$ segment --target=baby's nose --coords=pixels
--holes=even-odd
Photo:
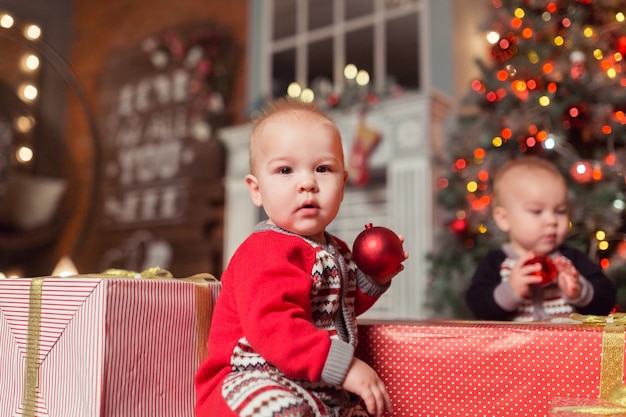
[[[300,186],[300,190],[305,191],[311,191],[316,189],[317,187],[317,183],[312,175],[306,175],[301,179]]]

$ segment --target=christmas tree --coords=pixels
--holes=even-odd
[[[624,226],[626,147],[626,13],[623,0],[491,0],[489,26],[485,27],[489,48],[489,60],[478,60],[481,78],[473,80],[463,108],[473,109],[457,117],[446,145],[446,159],[437,161],[443,174],[438,180],[437,203],[441,208],[443,225],[430,256],[431,274],[429,306],[435,316],[463,318],[470,317],[464,302],[464,293],[478,260],[490,249],[501,245],[506,238],[491,220],[491,175],[505,161],[528,153],[552,160],[567,178],[572,198],[571,213],[571,231],[567,243],[587,252],[619,285],[626,282],[626,239]]]

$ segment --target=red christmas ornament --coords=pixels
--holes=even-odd
[[[385,227],[375,227],[370,223],[365,226],[365,230],[358,235],[353,246],[352,257],[357,266],[364,273],[373,277],[384,277],[396,271],[399,266],[404,259],[404,251],[402,243],[395,232]]]
[[[463,219],[455,219],[455,220],[451,222],[448,226],[450,231],[457,236],[461,236],[465,234],[467,232],[468,228],[468,224],[467,220]]]
[[[541,264],[541,269],[533,273],[533,275],[540,276],[543,280],[539,283],[535,285],[539,286],[545,286],[552,282],[556,278],[557,272],[556,267],[552,261],[548,256],[542,255],[537,255],[525,263],[524,265],[529,265],[539,263]]]

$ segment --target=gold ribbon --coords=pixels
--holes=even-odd
[[[586,406],[554,407],[551,412],[560,412],[583,413],[599,415],[608,415],[620,413],[626,413],[626,387],[623,383],[624,352],[625,344],[624,336],[626,321],[626,313],[617,313],[606,316],[584,315],[574,313],[570,317],[586,325],[604,326],[602,344],[602,353],[600,383],[600,398],[608,403],[596,406]]]
[[[573,319],[587,325],[603,325],[607,324],[626,325],[626,313],[614,313],[607,316],[585,315],[574,313],[569,316]]]
[[[22,408],[24,417],[34,417],[36,408],[36,397],[38,389],[40,331],[41,329],[41,311],[43,287],[43,278],[33,278],[30,283],[29,294],[28,324],[24,371]]]

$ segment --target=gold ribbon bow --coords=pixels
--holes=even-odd
[[[585,325],[604,326],[603,334],[600,385],[600,399],[605,400],[607,404],[588,406],[555,407],[550,411],[557,412],[584,413],[598,415],[612,415],[620,413],[626,413],[626,387],[623,383],[624,350],[625,346],[624,333],[626,322],[626,313],[616,313],[606,316],[584,315],[574,313],[569,317]]]
[[[161,268],[157,266],[146,269],[141,272],[131,271],[133,270],[113,269],[113,268],[105,270],[101,275],[108,277],[127,278],[138,278],[157,279],[161,278],[170,279],[174,278],[170,271]]]
[[[582,323],[582,324],[595,325],[604,325],[609,324],[622,325],[626,325],[626,313],[614,313],[607,316],[585,315],[574,313],[569,316],[573,319]]]
[[[100,274],[90,275],[80,275],[76,277],[118,278],[130,278],[153,279],[170,279],[195,282],[201,284],[210,281],[219,282],[212,274],[206,273],[201,273],[183,278],[176,278],[167,270],[156,266],[143,270],[145,271],[138,272],[130,270],[116,269],[111,268],[106,270]]]

